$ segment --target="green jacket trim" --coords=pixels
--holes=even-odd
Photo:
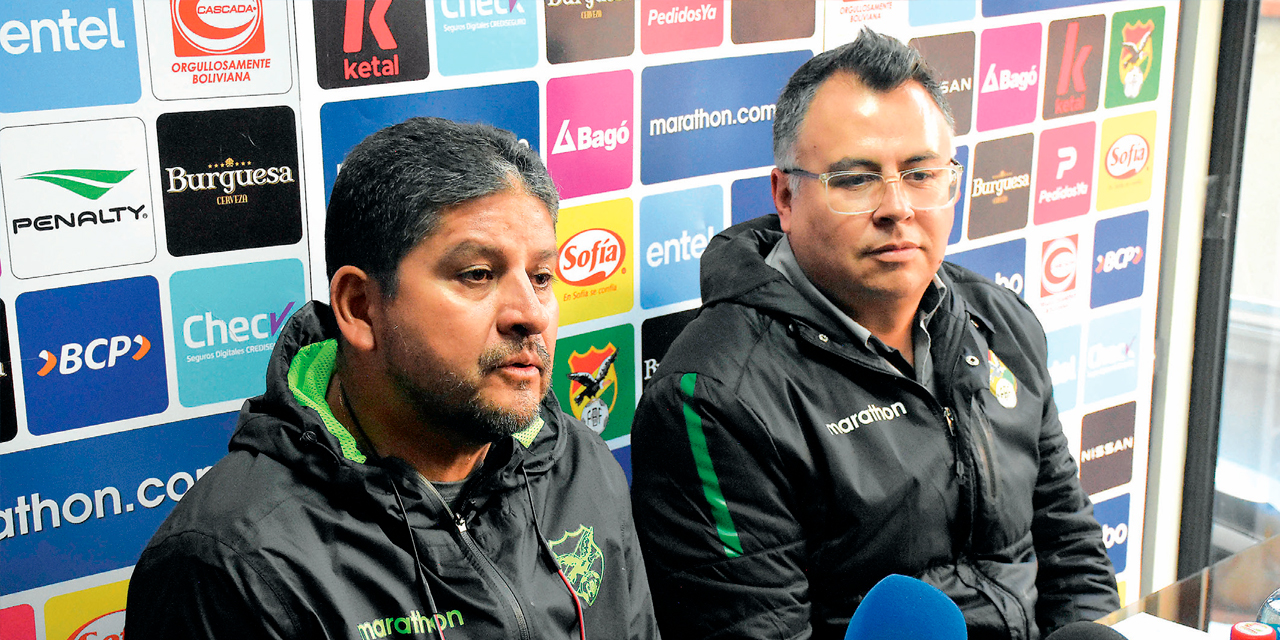
[[[701,416],[692,408],[691,401],[694,395],[697,373],[688,373],[681,376],[680,389],[683,396],[682,404],[686,427],[698,475],[702,482],[704,494],[709,504],[718,535],[723,545],[727,557],[734,558],[741,556],[743,552],[738,532],[735,527],[710,456]]]
[[[329,383],[336,367],[337,343],[333,338],[302,347],[292,361],[288,374],[288,383],[290,390],[299,403],[317,412],[329,432],[337,439],[344,457],[358,463],[364,464],[368,457],[361,452],[354,437],[335,417],[325,398]]]

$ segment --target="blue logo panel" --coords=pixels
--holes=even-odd
[[[190,407],[259,395],[265,390],[265,371],[276,340],[287,319],[306,302],[302,262],[289,259],[176,272],[171,278],[172,314],[179,396],[182,406]]]
[[[632,470],[630,444],[610,451],[621,466],[627,481],[629,487],[632,482]]]
[[[1116,573],[1120,573],[1124,571],[1127,565],[1130,509],[1130,494],[1126,494],[1094,505],[1094,514],[1102,529],[1104,544]]]
[[[913,0],[908,3],[908,18],[910,26],[920,26],[970,20],[976,15],[976,0]]]
[[[1017,239],[1012,241],[947,256],[946,260],[974,271],[1017,293],[1020,297],[1024,297],[1026,258],[1026,239]]]
[[[324,104],[320,110],[326,203],[329,197],[341,163],[352,148],[370,134],[387,126],[418,116],[433,116],[466,122],[483,122],[510,131],[537,151],[539,142],[539,90],[536,81],[501,85],[491,85],[472,88]]]
[[[431,3],[435,11],[436,40],[438,48],[438,64],[442,75],[454,75],[533,67],[539,60],[535,0],[441,0]]]
[[[982,14],[987,17],[998,16],[1047,10],[1101,3],[1108,0],[982,0]]]
[[[134,25],[133,3],[125,0],[64,0],[56,3],[29,1],[5,3],[0,27],[0,112],[10,112],[135,103],[141,96],[137,41]]]
[[[1047,334],[1048,358],[1048,368],[1053,384],[1053,397],[1059,411],[1068,411],[1076,407],[1079,385],[1082,326],[1074,325]]]
[[[1093,271],[1090,302],[1091,309],[1141,296],[1144,286],[1148,221],[1148,212],[1142,211],[1137,213],[1101,220],[1096,224],[1092,267]]]
[[[4,455],[5,482],[0,485],[0,567],[0,593],[8,594],[134,565],[151,536],[206,467],[223,457],[238,416],[232,412],[38,448]]]
[[[641,183],[651,184],[689,177],[772,165],[772,130],[775,102],[790,75],[813,55],[808,50],[693,62],[646,68],[642,73],[641,119],[639,125],[642,137]]]
[[[712,236],[724,229],[723,190],[718,184],[694,189],[645,197],[640,202],[640,225],[639,260],[641,264],[640,299],[642,306],[647,309],[699,297],[699,272],[700,258]]]
[[[15,300],[29,431],[36,436],[163,412],[168,406],[165,344],[162,331],[158,282],[150,276],[24,293]]]
[[[1084,403],[1091,403],[1134,391],[1137,387],[1141,320],[1140,309],[1132,310],[1096,319],[1089,322],[1085,358]]]
[[[968,185],[970,168],[968,147],[961,145],[956,148],[955,159],[963,165],[963,173],[961,179],[961,194],[955,205],[953,222],[948,241],[948,246],[961,241],[965,214],[965,205],[968,192]]]
[[[776,208],[773,200],[770,175],[760,177],[739,179],[733,182],[731,186],[731,224],[737,224],[761,216],[776,213]]]

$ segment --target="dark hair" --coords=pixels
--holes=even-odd
[[[832,75],[839,72],[851,73],[870,89],[881,92],[890,92],[910,80],[918,81],[926,90],[945,118],[949,126],[954,127],[953,116],[939,84],[920,53],[892,37],[876,33],[865,26],[854,41],[815,56],[806,62],[792,75],[777,102],[773,130],[773,148],[775,165],[784,169],[795,168],[795,146],[800,128],[819,86]]]
[[[396,271],[404,256],[434,231],[445,208],[506,190],[521,189],[544,202],[554,221],[558,212],[558,194],[539,156],[510,132],[482,124],[459,123],[439,118],[417,117],[383,129],[368,136],[348,153],[333,186],[326,216],[325,241],[327,272],[329,280],[342,265],[358,266],[381,284],[385,296],[394,297],[397,286]]]

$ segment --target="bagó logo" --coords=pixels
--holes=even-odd
[[[631,187],[633,176],[632,123],[634,119],[633,76],[630,69],[591,75],[550,79],[547,85],[547,134],[556,133],[547,161],[548,169],[564,199]]]
[[[605,561],[604,554],[595,541],[593,527],[582,525],[572,532],[567,531],[559,538],[548,543],[568,582],[587,607],[593,604],[599,592],[604,575]]]
[[[1077,253],[1078,249],[1078,234],[1068,236],[1044,242],[1042,256],[1041,297],[1046,297],[1074,290],[1076,283],[1078,267]]]
[[[263,0],[170,0],[170,9],[175,54],[180,57],[223,55],[260,54],[265,52],[263,28]]]
[[[559,259],[556,266],[557,275],[562,281],[575,286],[587,286],[599,283],[616,273],[622,266],[626,253],[626,248],[620,236],[609,229],[599,228],[591,228],[577,233],[564,242],[559,251]]]
[[[1031,122],[1035,119],[1040,79],[1041,23],[984,30],[981,39],[981,57],[979,68],[981,78],[977,110],[977,130],[984,131]]]
[[[1097,108],[1100,86],[1106,18],[1100,15],[1052,22],[1049,27],[1044,100],[1042,115],[1046,119],[1093,111]]]
[[[316,39],[317,81],[322,88],[327,89],[423,79],[429,74],[426,14],[426,6],[423,0],[347,0],[311,3]]]

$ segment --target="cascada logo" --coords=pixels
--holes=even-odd
[[[263,27],[263,0],[170,0],[170,10],[175,54],[180,57],[223,55],[262,54],[265,50]]]
[[[417,80],[427,77],[429,71],[426,14],[427,9],[423,0],[344,0],[312,3],[316,43],[317,81],[325,89]]]
[[[723,188],[717,184],[704,187],[644,197],[640,205],[640,245],[642,252],[640,305],[648,309],[699,297],[700,257],[716,232],[724,229]]]
[[[620,236],[611,230],[602,228],[593,228],[578,232],[568,239],[560,248],[558,261],[556,266],[557,276],[565,283],[579,287],[593,285],[603,281],[613,275],[622,267],[626,252],[626,248]]]
[[[547,131],[549,139],[554,132],[554,141],[547,161],[548,169],[564,199],[631,187],[633,176],[633,75],[630,69],[591,75],[550,79],[547,85]]]
[[[143,2],[149,46],[152,87],[157,98],[164,100],[285,93],[292,87],[292,59],[289,29],[289,4],[275,0],[169,0],[167,8],[161,0]]]
[[[23,293],[16,302],[29,432],[39,435],[158,413],[168,408],[166,362],[159,309],[159,286],[152,276]],[[111,398],[111,402],[70,402],[68,398]]]
[[[557,340],[556,361],[554,365],[553,388],[565,411],[582,420],[587,426],[607,440],[629,435],[636,404],[634,325],[624,324]]]
[[[981,57],[979,69],[982,78],[979,92],[976,121],[979,132],[1031,122],[1035,119],[1040,84],[1041,23],[984,30],[981,39]]]
[[[1077,253],[1078,249],[1078,235],[1073,235],[1049,241],[1043,244],[1042,261],[1041,290],[1042,298],[1075,290],[1078,267]]]
[[[1094,308],[1139,297],[1144,289],[1146,259],[1144,255],[1147,244],[1148,222],[1148,212],[1142,211],[1135,213],[1099,221],[1095,227],[1092,286],[1090,305]]]

